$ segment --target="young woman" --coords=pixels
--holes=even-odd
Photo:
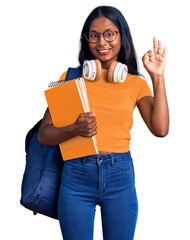
[[[166,59],[166,48],[162,49],[161,41],[157,41],[154,36],[153,43],[154,51],[149,50],[142,58],[144,66],[150,75],[152,81],[154,93],[154,98],[146,81],[140,77],[137,67],[136,55],[128,25],[120,11],[115,8],[106,6],[100,6],[93,10],[88,17],[82,30],[81,37],[81,47],[79,55],[81,69],[85,60],[95,60],[100,68],[100,79],[96,81],[85,81],[88,95],[91,112],[85,113],[81,113],[73,124],[61,128],[57,128],[53,126],[50,114],[48,108],[45,114],[39,131],[38,138],[41,143],[47,145],[56,145],[73,137],[79,135],[85,137],[91,137],[96,135],[98,144],[99,154],[64,161],[63,171],[58,204],[58,210],[59,220],[64,240],[92,240],[94,223],[95,209],[96,205],[101,206],[103,236],[104,240],[129,240],[133,239],[136,225],[138,210],[138,205],[135,186],[133,162],[131,156],[129,146],[130,136],[129,132],[132,126],[132,116],[135,105],[137,106],[144,121],[150,130],[155,136],[162,137],[168,134],[169,126],[169,118],[168,107],[165,89],[164,71]],[[128,72],[127,77],[121,83],[114,83],[107,79],[113,76],[115,60],[127,66]],[[65,73],[59,78],[64,79]]]

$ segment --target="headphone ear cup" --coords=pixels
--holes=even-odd
[[[119,83],[123,83],[125,80],[127,76],[128,70],[128,69],[126,65],[116,61],[115,61],[111,64],[108,74],[108,81],[110,82]]]
[[[83,64],[83,74],[84,78],[91,81],[95,81],[100,79],[101,75],[101,62],[99,60],[95,59],[96,60],[85,60]]]
[[[114,72],[115,68],[118,63],[117,61],[113,61],[109,68],[108,73],[108,82],[114,82]]]
[[[96,73],[95,80],[99,80],[101,78],[102,70],[101,62],[97,59],[94,60],[96,67]]]

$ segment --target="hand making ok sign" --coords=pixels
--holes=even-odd
[[[142,58],[143,64],[145,68],[148,72],[149,73],[151,78],[160,77],[160,76],[164,76],[164,72],[166,61],[166,57],[167,49],[165,46],[162,51],[162,43],[159,39],[157,44],[157,38],[155,36],[153,39],[153,44],[154,54],[150,49],[147,53],[146,52]]]

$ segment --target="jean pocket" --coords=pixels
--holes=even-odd
[[[115,161],[113,166],[118,170],[123,171],[127,171],[132,170],[133,166],[131,157],[126,158],[120,159],[119,159]]]
[[[82,164],[82,162],[80,158],[75,158],[77,159],[73,159],[64,161],[63,168],[69,168],[73,170],[78,169],[79,169]]]

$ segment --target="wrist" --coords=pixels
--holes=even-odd
[[[77,127],[75,123],[74,123],[70,125],[69,126],[69,132],[72,137],[74,137],[78,135],[77,132]]]
[[[160,82],[164,83],[165,82],[165,78],[164,75],[154,75],[150,77],[152,78],[151,79],[153,83],[154,84],[158,84],[156,83]]]
[[[158,76],[153,78],[152,77],[152,81],[154,93],[156,93],[158,91],[165,89],[165,78],[160,76]]]
[[[152,74],[150,75],[152,80],[157,80],[158,79],[159,80],[164,79],[164,74],[157,74],[159,75],[155,74]]]

